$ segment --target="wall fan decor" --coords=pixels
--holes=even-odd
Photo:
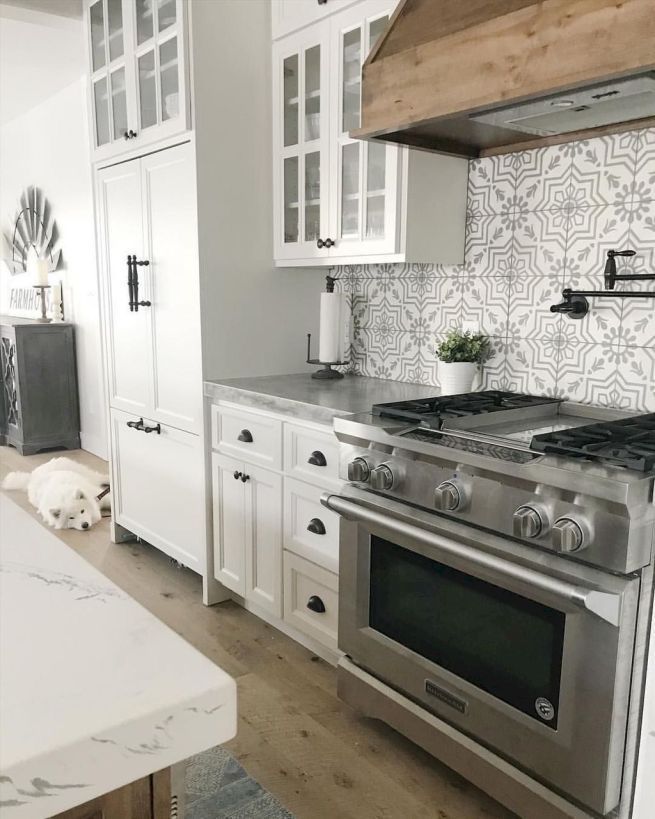
[[[10,257],[5,260],[12,275],[27,273],[28,255],[32,247],[39,258],[47,261],[49,274],[55,271],[60,267],[61,251],[58,247],[58,230],[48,202],[42,190],[32,185],[24,191],[20,198],[19,210],[16,216],[12,236],[5,234],[5,240],[10,250]]]

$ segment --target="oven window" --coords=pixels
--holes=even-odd
[[[554,729],[557,725],[557,719],[565,614],[398,546],[374,535],[371,540],[370,607],[370,627]]]

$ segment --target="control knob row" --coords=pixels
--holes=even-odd
[[[371,487],[376,490],[381,491],[389,490],[394,487],[395,477],[391,467],[387,464],[383,464],[372,468],[364,458],[357,457],[352,462],[348,464],[348,479],[353,482],[370,482]]]
[[[551,535],[553,545],[558,552],[570,553],[579,551],[587,546],[590,540],[588,528],[584,521],[580,521],[573,517],[564,516],[559,518],[553,523]],[[515,537],[523,539],[533,539],[544,535],[548,532],[550,527],[547,513],[537,506],[524,505],[518,508],[513,516],[513,533]]]

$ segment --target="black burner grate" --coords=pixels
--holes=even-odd
[[[441,419],[484,414],[512,409],[517,409],[558,402],[560,400],[518,393],[493,390],[479,392],[373,405],[373,414],[385,417],[421,422],[435,428],[441,427]]]
[[[532,439],[531,448],[543,452],[581,458],[619,466],[644,472],[655,470],[655,413],[626,419],[583,426],[565,430],[538,435]]]

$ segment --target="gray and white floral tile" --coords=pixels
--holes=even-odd
[[[468,213],[474,217],[484,214],[500,214],[513,209],[513,199],[515,195],[516,177],[516,164],[512,155],[501,155],[482,159],[472,160],[469,164],[468,187]]]
[[[489,336],[493,352],[483,371],[483,386],[565,396],[573,400],[641,411],[655,411],[655,299],[591,299],[591,312],[579,322],[550,312],[550,306],[560,301],[562,288],[603,289],[603,271],[608,250],[630,248],[638,252],[634,258],[616,260],[619,272],[655,272],[655,128],[473,161],[469,164],[469,193],[465,263],[457,267],[429,263],[400,265],[357,265],[334,268],[338,288],[347,293],[354,320],[350,370],[369,375],[438,386],[439,370],[434,348],[451,327],[476,327]],[[652,282],[617,282],[617,290],[655,290]]]
[[[514,155],[517,174],[514,198],[516,209],[523,212],[530,212],[553,209],[561,209],[566,199],[570,181],[572,160],[570,155],[562,145],[556,145],[523,152]]]
[[[577,143],[578,149],[573,157],[572,165],[571,184],[572,188],[583,193],[587,206],[613,205],[619,207],[624,207],[631,201],[633,194],[633,185],[636,168],[637,144],[632,131],[627,133],[601,137]]]
[[[527,338],[547,338],[559,332],[562,316],[549,311],[550,306],[561,301],[562,279],[553,277],[528,277],[514,274],[509,281],[508,315],[507,336],[512,339]]]

